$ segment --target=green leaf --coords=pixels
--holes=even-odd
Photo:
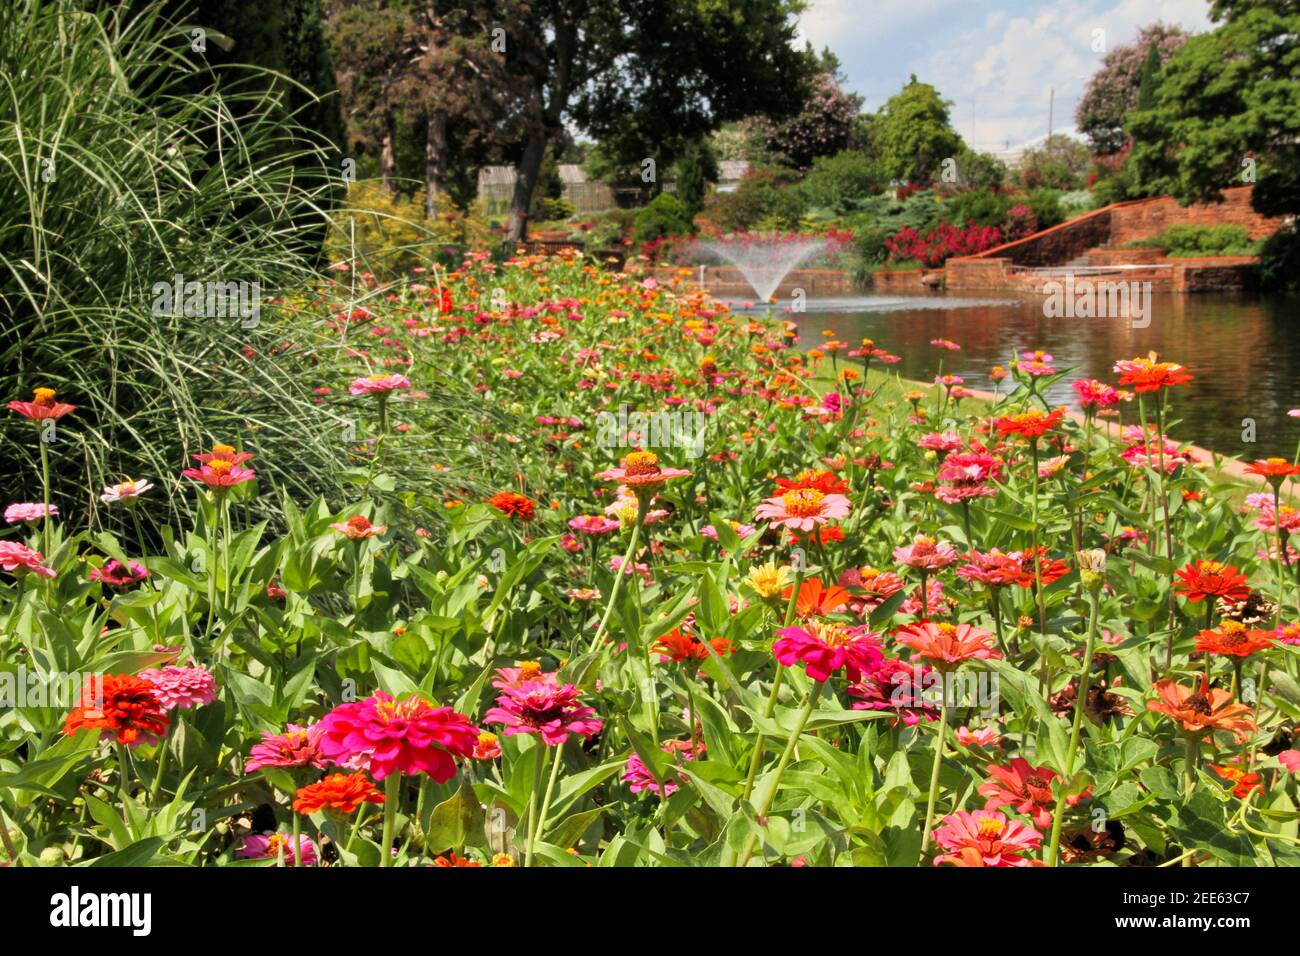
[[[459,788],[451,797],[436,806],[432,812],[426,836],[426,851],[432,856],[450,849],[457,850],[464,846],[467,841],[482,834],[485,815],[478,798],[463,773]]]

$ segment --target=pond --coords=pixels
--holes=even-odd
[[[968,388],[993,390],[989,372],[996,363],[1005,367],[1014,353],[1037,348],[1052,353],[1057,369],[1078,369],[1049,392],[1049,401],[1073,406],[1074,394],[1068,383],[1078,377],[1091,377],[1115,384],[1114,361],[1157,352],[1161,358],[1181,363],[1196,377],[1192,383],[1172,390],[1173,436],[1230,455],[1250,459],[1275,455],[1291,458],[1300,439],[1300,419],[1287,418],[1287,410],[1300,407],[1300,296],[1153,295],[1148,302],[1150,325],[1135,329],[1129,320],[1110,318],[1047,318],[1042,299],[998,295],[974,298],[935,294],[924,296],[865,296],[848,299],[809,299],[806,312],[787,315],[799,324],[801,345],[806,348],[820,341],[822,329],[855,346],[864,336],[903,358],[894,368],[905,378],[932,381],[942,356],[944,372],[962,375]],[[947,338],[963,346],[960,352],[942,351],[928,344],[935,338]],[[1243,442],[1243,419],[1255,420],[1255,443]]]

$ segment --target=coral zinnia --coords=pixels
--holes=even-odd
[[[965,624],[936,623],[927,621],[904,626],[894,635],[897,643],[914,649],[918,656],[928,661],[939,670],[950,670],[967,659],[999,659],[1002,655],[991,646],[993,636],[991,632]]]
[[[506,491],[497,493],[488,498],[486,502],[508,518],[517,518],[521,521],[526,522],[531,521],[535,514],[535,504],[532,500],[521,494]]]
[[[1245,468],[1245,472],[1263,477],[1271,484],[1280,485],[1284,479],[1294,475],[1300,474],[1300,466],[1296,466],[1282,458],[1272,457],[1267,459],[1256,460]]]
[[[411,388],[411,382],[406,377],[398,374],[378,375],[354,379],[350,384],[349,391],[353,396],[371,394],[384,398],[388,397],[392,392]]]
[[[837,585],[827,587],[819,578],[811,578],[801,583],[796,604],[797,613],[803,618],[812,615],[825,616],[841,610],[847,605],[850,595],[846,589]],[[785,589],[782,596],[787,602],[793,591],[793,586]]]
[[[935,857],[934,865],[949,864],[959,866],[988,867],[1022,867],[1038,865],[1042,862],[1021,856],[1020,852],[1036,850],[1041,845],[1042,833],[1017,821],[1009,821],[1004,814],[989,809],[974,812],[958,811],[944,818],[934,832],[935,842],[950,853]]]
[[[1156,682],[1154,688],[1158,699],[1148,701],[1146,707],[1150,711],[1164,714],[1179,724],[1185,733],[1203,733],[1207,731],[1223,731],[1232,733],[1238,742],[1243,741],[1257,728],[1250,716],[1250,708],[1243,704],[1235,702],[1227,691],[1209,687],[1207,679],[1202,675],[1200,688],[1182,686],[1169,677]]]
[[[1018,812],[1030,816],[1037,827],[1050,827],[1056,800],[1052,785],[1057,772],[1045,767],[1034,767],[1021,757],[1016,757],[1006,766],[992,765],[987,768],[991,779],[978,788],[979,794],[988,798],[984,809],[993,811],[1002,806],[1011,806]],[[1089,788],[1080,793],[1067,797],[1067,805],[1072,807],[1091,792]]]
[[[0,569],[13,573],[23,573],[32,572],[40,576],[51,578],[56,577],[56,572],[51,568],[44,566],[42,554],[17,542],[0,540]]]
[[[151,682],[129,674],[106,674],[99,678],[88,679],[83,689],[79,705],[65,718],[64,731],[70,737],[82,729],[96,729],[101,731],[101,739],[111,739],[134,748],[141,743],[153,744],[166,732],[169,720]]]
[[[1118,384],[1122,386],[1132,386],[1136,393],[1149,393],[1191,381],[1193,377],[1181,365],[1171,362],[1158,362],[1154,351],[1149,357],[1117,361],[1112,369],[1120,376]]]
[[[383,534],[387,529],[387,525],[373,525],[364,515],[353,515],[344,522],[331,523],[330,528],[354,540],[363,540]]]
[[[376,780],[382,780],[392,773],[427,773],[435,782],[443,783],[455,775],[454,757],[471,757],[477,743],[479,731],[462,715],[447,707],[437,707],[416,695],[398,701],[383,691],[379,691],[363,701],[341,704],[322,718],[319,744],[322,754],[337,766],[369,770]]]
[[[637,449],[625,456],[619,466],[596,474],[595,477],[602,480],[618,482],[628,487],[633,493],[641,495],[671,479],[690,476],[692,472],[682,469],[660,467],[658,456],[652,452]]]
[[[825,494],[837,494],[846,495],[849,489],[848,483],[839,478],[831,471],[814,471],[810,469],[799,473],[794,479],[776,478],[775,482],[779,492],[784,493],[791,491],[809,489],[815,490]]]
[[[1209,597],[1225,597],[1235,601],[1243,599],[1251,593],[1246,575],[1238,573],[1238,567],[1211,561],[1198,560],[1175,572],[1180,581],[1174,586],[1189,602],[1200,602]]]
[[[1264,791],[1261,773],[1248,773],[1237,767],[1211,765],[1211,769],[1223,779],[1233,784],[1233,794],[1239,798],[1245,798],[1254,790]]]
[[[233,487],[253,479],[256,474],[254,469],[245,468],[225,458],[216,458],[203,464],[198,468],[187,468],[181,473],[186,477],[197,480],[212,488],[226,488]]]
[[[917,535],[912,544],[895,548],[893,552],[893,558],[901,564],[920,570],[932,572],[945,568],[957,560],[957,554],[952,545],[946,542],[938,542],[934,539],[923,535]]]
[[[293,809],[304,816],[319,812],[327,808],[346,814],[354,813],[362,803],[382,804],[385,798],[363,772],[349,774],[335,773],[316,783],[300,787],[295,794]]]
[[[55,402],[55,390],[47,388],[35,388],[33,401],[28,402],[12,401],[8,403],[8,409],[17,413],[30,420],[39,421],[50,419],[58,419],[74,411],[76,407],[70,404]]]
[[[1275,632],[1263,630],[1249,630],[1239,622],[1226,619],[1217,630],[1202,630],[1198,635],[1196,641],[1196,650],[1225,656],[1243,658],[1275,646]]]
[[[318,723],[305,728],[294,724],[287,724],[284,732],[280,734],[263,733],[263,740],[250,749],[249,757],[244,766],[245,773],[251,773],[263,767],[295,767],[308,766],[323,769],[328,765],[318,746],[322,726]]]
[[[809,532],[830,520],[841,519],[849,514],[850,504],[848,497],[837,493],[825,493],[814,488],[798,488],[765,500],[756,510],[756,518],[770,521],[773,527],[783,526],[795,531]]]
[[[857,682],[863,673],[872,671],[883,659],[878,633],[867,631],[864,626],[852,627],[820,621],[811,621],[807,625],[787,627],[777,632],[777,639],[772,645],[773,654],[780,663],[788,667],[802,661],[810,678],[819,682],[826,682],[838,669],[845,668],[849,682]]]

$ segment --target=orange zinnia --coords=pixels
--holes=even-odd
[[[812,615],[824,616],[841,610],[847,606],[850,596],[847,590],[837,585],[826,586],[819,578],[811,578],[801,583],[796,605],[798,616],[804,617]],[[793,591],[793,587],[785,589],[782,596],[787,602]]]
[[[1239,622],[1231,620],[1225,620],[1218,630],[1204,630],[1199,633],[1196,640],[1197,651],[1241,658],[1247,657],[1258,651],[1265,650],[1274,646],[1274,635],[1272,631],[1249,630]]]
[[[671,632],[658,638],[650,649],[661,652],[664,661],[680,662],[690,660],[707,660],[711,656],[709,650],[701,640],[695,636],[684,632],[679,628],[674,628]],[[731,642],[725,638],[716,638],[707,642],[720,657],[732,651]]]
[[[535,513],[535,502],[523,495],[512,492],[500,492],[487,499],[486,503],[495,508],[508,518],[518,518],[524,522],[532,521]]]
[[[1154,352],[1147,357],[1115,362],[1114,371],[1120,375],[1118,384],[1122,386],[1132,386],[1136,393],[1147,393],[1189,382],[1193,377],[1179,364],[1171,362],[1158,362]]]
[[[1285,478],[1295,475],[1300,474],[1300,467],[1293,465],[1285,459],[1276,457],[1257,460],[1245,468],[1246,473],[1263,477],[1271,484],[1280,485]]]
[[[130,674],[104,674],[102,679],[88,678],[84,687],[79,704],[65,719],[64,732],[71,737],[82,729],[100,730],[102,738],[114,738],[116,742],[133,748],[141,743],[154,743],[167,731],[169,720],[151,682]]]
[[[797,474],[794,479],[775,478],[779,493],[802,489],[813,489],[825,494],[847,494],[849,490],[848,484],[830,471],[814,471],[810,469]]]
[[[1161,679],[1154,686],[1158,699],[1147,702],[1147,710],[1166,715],[1181,725],[1182,730],[1187,733],[1203,733],[1207,731],[1224,731],[1232,733],[1238,742],[1243,741],[1257,728],[1250,716],[1250,707],[1233,701],[1228,691],[1208,687],[1208,680],[1202,676],[1200,689],[1177,684],[1172,678]]]
[[[362,803],[382,804],[385,798],[362,771],[347,775],[338,772],[316,783],[299,788],[294,799],[293,808],[298,814],[309,815],[327,808],[337,810],[345,814],[353,814]]]
[[[1031,411],[1012,416],[995,419],[994,423],[1000,435],[1004,437],[1013,434],[1030,439],[1037,438],[1059,425],[1064,415],[1064,409],[1058,408],[1049,413]]]

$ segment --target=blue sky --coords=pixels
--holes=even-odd
[[[1131,42],[1140,28],[1159,19],[1195,32],[1210,28],[1207,0],[893,0],[810,0],[810,8],[800,18],[801,35],[819,49],[827,45],[840,57],[849,89],[866,97],[864,108],[874,111],[914,73],[951,101],[952,124],[977,149],[1001,149],[1047,133],[1049,89],[1055,88],[1054,130],[1072,130],[1075,104],[1107,49]]]

